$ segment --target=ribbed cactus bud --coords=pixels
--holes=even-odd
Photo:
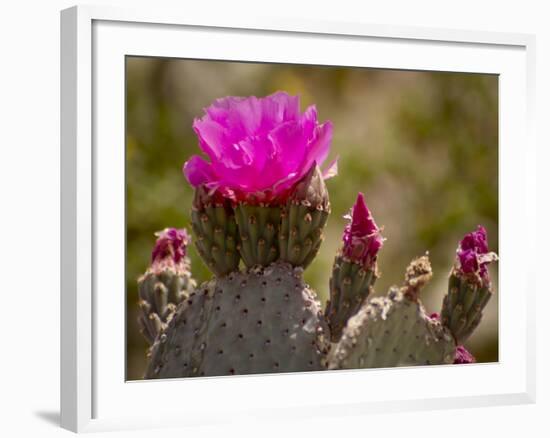
[[[498,259],[496,254],[489,251],[486,230],[479,225],[477,230],[466,235],[461,241],[458,247],[456,261],[450,273],[449,280],[448,292],[444,298],[441,314],[442,323],[449,328],[458,344],[463,344],[479,324],[481,320],[483,310],[492,296],[492,288],[487,265]]]
[[[300,180],[291,193],[283,210],[281,229],[279,236],[280,259],[296,266],[306,267],[312,262],[320,247],[323,239],[323,231],[330,213],[330,202],[323,176],[318,166],[314,164],[305,176]]]
[[[228,200],[223,198],[216,193],[210,194],[204,186],[198,186],[195,191],[192,213],[192,226],[196,236],[195,243],[199,254],[210,269],[218,276],[222,276],[239,269],[240,255],[237,248],[239,244],[239,237],[233,209]]]
[[[152,349],[151,358],[145,378],[167,378],[240,374],[307,371],[324,369],[326,356],[328,352],[327,328],[316,295],[303,281],[301,268],[295,268],[285,263],[277,262],[265,268],[258,267],[245,272],[237,272],[202,284],[178,309],[166,330],[157,340]]]
[[[475,357],[463,346],[459,345],[456,349],[455,353],[454,364],[466,364],[475,363],[476,361]]]
[[[418,297],[418,289],[430,278],[429,261],[424,257],[412,262],[408,270],[405,286],[400,289],[392,287],[386,297],[376,297],[365,303],[357,314],[350,319],[339,342],[330,354],[329,369],[346,369],[423,365],[454,363],[456,344],[447,329],[436,319],[430,318]],[[418,276],[409,275],[418,272]]]
[[[378,252],[382,246],[384,240],[380,234],[380,230],[376,224],[365,202],[363,194],[359,193],[351,214],[346,216],[351,221],[345,228],[343,238],[343,248],[336,257],[333,266],[330,282],[330,297],[325,311],[331,330],[331,341],[336,342],[341,336],[342,332],[350,317],[357,313],[369,294],[378,276],[376,260]]]
[[[279,254],[277,241],[280,225],[281,210],[280,207],[263,204],[256,205],[242,202],[235,207],[236,220],[239,232],[240,241],[238,247],[242,258],[246,266],[250,268],[257,265],[266,266],[278,259]]]
[[[189,270],[189,261],[186,257],[186,249],[190,239],[185,229],[168,228],[155,234],[157,238],[152,254],[152,263],[145,273],[138,280],[139,303],[140,313],[138,319],[142,334],[151,345],[159,334],[163,330],[175,311],[177,305],[191,293],[195,285]]]

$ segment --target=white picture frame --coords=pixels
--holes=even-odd
[[[268,419],[280,416],[306,417],[392,411],[528,403],[535,400],[534,288],[526,261],[521,259],[518,249],[534,248],[534,233],[518,236],[513,229],[520,222],[535,230],[535,148],[532,131],[535,39],[532,35],[384,26],[361,23],[317,22],[263,18],[205,16],[189,11],[129,10],[105,7],[79,6],[61,11],[61,237],[61,426],[76,432],[190,425]],[[120,280],[124,274],[124,160],[124,59],[126,55],[158,56],[309,63],[493,73],[500,75],[499,135],[500,139],[500,300],[499,363],[462,367],[422,367],[279,375],[268,375],[133,382],[124,382],[124,287]],[[156,405],[143,400],[164,400]],[[363,384],[369,391],[357,391]]]

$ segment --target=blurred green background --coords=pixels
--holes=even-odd
[[[339,175],[327,182],[332,208],[320,254],[306,272],[306,281],[314,287],[323,303],[327,298],[329,274],[346,221],[342,217],[351,207],[358,191],[364,192],[368,205],[387,240],[379,256],[379,266],[382,276],[376,286],[377,294],[385,293],[390,285],[402,283],[405,268],[411,259],[429,251],[435,277],[421,295],[428,311],[439,311],[458,240],[481,223],[487,228],[491,248],[498,253],[498,76],[492,75],[290,65],[126,57],[127,237],[126,293],[127,301],[127,380],[141,379],[144,371],[146,344],[138,331],[136,278],[147,268],[154,239],[153,233],[168,226],[190,228],[190,209],[193,191],[182,175],[183,162],[200,151],[191,124],[214,99],[229,95],[264,96],[279,90],[301,95],[302,109],[316,103],[320,121],[333,120],[334,132],[329,160],[339,154]],[[481,325],[469,340],[467,346],[480,362],[498,361],[498,297],[497,293],[489,304]],[[192,246],[189,251],[194,275],[199,282],[209,279],[210,274]],[[498,290],[498,264],[490,268],[494,286]]]

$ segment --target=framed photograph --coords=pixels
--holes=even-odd
[[[534,228],[534,147],[532,136],[534,37],[525,35],[328,22],[303,22],[205,16],[78,6],[61,12],[62,156],[62,353],[61,424],[69,430],[82,431],[194,425],[286,416],[309,416],[534,402],[534,311],[525,252],[534,245],[534,234],[521,232],[517,223]]]

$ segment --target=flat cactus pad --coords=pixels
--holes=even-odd
[[[166,329],[157,339],[151,351],[151,358],[145,378],[173,378],[177,377],[308,371],[326,369],[325,360],[328,352],[329,334],[320,306],[313,291],[304,283],[301,268],[293,268],[288,264],[278,262],[264,268],[256,267],[245,273],[237,272],[203,284],[185,301],[180,305]]]

